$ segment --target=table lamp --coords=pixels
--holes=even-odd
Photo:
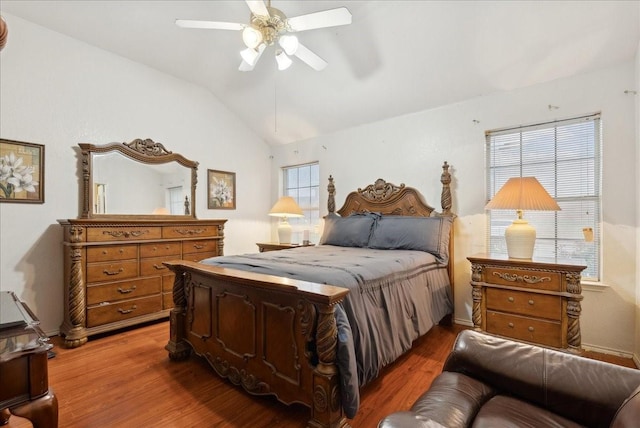
[[[279,217],[281,218],[278,228],[279,244],[290,244],[291,242],[292,227],[287,220],[288,217],[304,217],[302,210],[293,198],[289,196],[283,196],[274,204],[269,213],[270,216]]]
[[[505,230],[505,236],[509,258],[518,259],[532,259],[536,237],[536,231],[523,217],[523,210],[546,210],[557,211],[561,209],[556,202],[547,192],[535,177],[515,177],[509,179],[485,207],[485,209],[515,209],[519,217]]]

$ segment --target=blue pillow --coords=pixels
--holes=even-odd
[[[447,263],[449,258],[449,249],[450,231],[452,223],[452,217],[425,217],[403,216],[382,216],[376,223],[369,241],[369,248],[382,249],[394,249],[417,250],[432,253],[441,263]]]
[[[354,214],[347,217],[342,217],[335,215],[329,215],[324,218],[324,227],[321,239],[320,244],[332,245],[348,247],[367,247],[370,235],[374,222],[374,217],[367,215]]]

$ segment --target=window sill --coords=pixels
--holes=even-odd
[[[595,292],[602,292],[610,288],[610,286],[601,282],[591,281],[581,281],[581,285],[583,290]]]

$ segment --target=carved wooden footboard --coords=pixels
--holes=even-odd
[[[311,407],[311,416],[308,427],[348,427],[340,402],[338,373],[336,364],[337,334],[334,307],[349,291],[344,288],[222,268],[184,261],[164,263],[176,274],[173,292],[175,306],[171,313],[170,340],[166,347],[172,360],[186,359],[193,350],[196,354],[205,357],[218,374],[254,394],[272,394],[286,404],[297,402]]]

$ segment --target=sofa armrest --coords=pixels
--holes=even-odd
[[[452,351],[446,361],[443,370],[462,373],[489,385],[497,390],[536,404],[560,415],[584,425],[595,426],[609,426],[618,409],[640,383],[640,371],[582,357],[575,355],[501,338],[472,330],[465,330],[459,334]]]

